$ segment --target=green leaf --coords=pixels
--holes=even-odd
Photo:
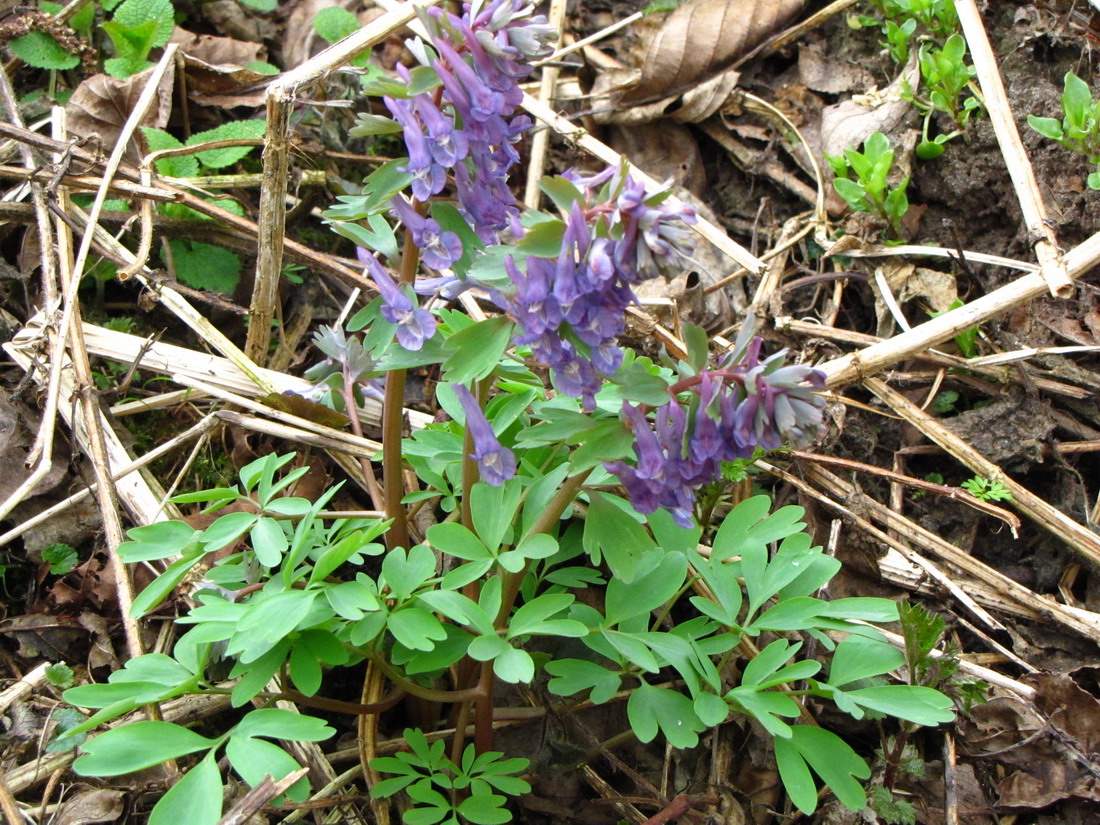
[[[501,316],[481,321],[450,336],[443,345],[450,354],[444,363],[445,381],[464,384],[485,378],[493,372],[509,345],[515,328],[514,323],[507,317]]]
[[[85,754],[73,762],[73,771],[82,776],[115,776],[151,767],[167,760],[213,747],[215,742],[188,729],[171,723],[156,721],[137,721],[105,732],[85,743],[81,749]]]
[[[311,610],[318,591],[292,589],[284,592],[256,597],[249,604],[249,608],[239,623],[235,634],[227,646],[227,654],[238,654],[242,663],[251,663],[267,652],[295,629]]]
[[[583,201],[583,196],[574,183],[564,177],[556,176],[552,177],[545,177],[539,182],[539,187],[553,202],[562,212],[567,214],[571,211],[573,203],[579,200]]]
[[[139,594],[134,600],[131,610],[131,615],[135,617],[141,617],[156,607],[169,595],[188,573],[202,558],[202,554],[193,554],[180,559],[174,562]]]
[[[774,743],[780,775],[792,802],[805,814],[813,813],[817,805],[817,791],[809,772],[808,765],[821,777],[845,807],[857,812],[866,805],[866,792],[857,780],[870,778],[870,768],[840,737],[822,728],[809,726],[794,726],[791,738],[777,738]]]
[[[464,278],[468,275],[471,266],[475,259],[475,253],[485,249],[485,245],[477,236],[466,220],[452,203],[441,201],[431,201],[431,217],[440,224],[440,230],[453,232],[459,236],[463,249],[463,254],[458,260],[452,263],[451,268],[459,277]]]
[[[605,601],[605,613],[608,626],[613,626],[633,617],[644,615],[668,602],[684,584],[687,568],[687,559],[681,554],[655,549],[635,557],[635,578],[628,582],[617,576],[613,577],[607,585]]]
[[[286,534],[280,522],[274,519],[261,516],[252,528],[250,537],[256,558],[264,567],[271,568],[278,566],[282,560],[283,555],[289,547],[289,542]]]
[[[152,49],[166,45],[175,28],[174,12],[170,0],[125,0],[116,10],[112,18],[113,22],[127,29],[132,30],[144,24],[154,23],[155,29],[150,43]],[[146,51],[142,58],[149,53]]]
[[[476,533],[489,549],[495,552],[504,540],[518,509],[522,491],[522,487],[517,478],[513,479],[498,487],[493,487],[483,482],[476,483],[471,490],[470,499],[472,518]]]
[[[123,561],[131,563],[161,559],[180,554],[190,546],[201,533],[185,522],[177,520],[169,520],[131,529],[127,534],[131,541],[119,545],[118,552]]]
[[[642,525],[623,508],[629,506],[621,499],[593,491],[590,495],[590,509],[585,521],[583,537],[584,548],[595,564],[599,564],[602,557],[606,560],[614,578],[629,583],[636,575],[636,556],[655,547],[655,543]],[[613,502],[623,503],[622,507]]]
[[[274,12],[278,7],[278,0],[237,0],[243,5],[261,12]]]
[[[319,36],[330,44],[335,43],[342,39],[359,30],[360,26],[358,19],[354,14],[340,6],[332,6],[320,10],[315,16],[312,24],[314,30]]]
[[[322,741],[331,737],[336,732],[324,720],[287,710],[276,708],[264,708],[251,711],[233,729],[232,735],[236,737],[262,737],[277,738],[300,741]]]
[[[571,594],[558,593],[556,594],[543,594],[518,608],[512,615],[508,628],[508,638],[511,639],[519,636],[540,633],[540,628],[552,617],[567,609],[574,601],[575,597]],[[572,635],[587,635],[588,629],[579,622],[570,622],[571,625],[576,625],[580,628],[579,633]]]
[[[263,140],[266,124],[262,119],[230,121],[208,130],[193,134],[186,142],[186,146],[198,146],[215,141],[244,139],[249,140]],[[235,164],[251,152],[256,147],[244,146],[215,149],[199,152],[196,156],[202,165],[210,169],[221,169]]]
[[[323,591],[330,605],[337,614],[343,618],[355,621],[363,618],[365,613],[380,610],[381,604],[374,590],[363,581],[356,580],[341,583],[333,586],[325,587]]]
[[[191,241],[172,239],[169,243],[175,273],[181,282],[193,288],[225,293],[232,293],[239,283],[242,264],[239,257],[234,253],[226,249],[197,241]]]
[[[199,161],[192,155],[181,155],[158,159],[154,164],[158,172],[162,175],[173,177],[186,178],[199,176]],[[149,152],[183,148],[184,144],[172,135],[161,129],[151,127],[141,126],[141,130],[146,142]]]
[[[430,544],[441,552],[466,560],[477,560],[493,558],[493,554],[474,533],[464,526],[455,522],[445,522],[430,526],[426,533],[426,537]]]
[[[848,178],[840,177],[833,180],[833,185],[838,194],[846,201],[853,210],[858,211],[867,211],[866,192],[864,186]]]
[[[552,677],[547,686],[552,693],[562,696],[571,696],[591,689],[590,700],[595,704],[601,704],[610,700],[618,690],[621,684],[621,676],[617,673],[587,660],[571,659],[559,659],[546,663],[545,669]]]
[[[798,705],[785,693],[760,689],[754,685],[745,685],[733,689],[726,694],[726,699],[736,703],[746,713],[754,718],[774,737],[788,738],[791,734],[791,727],[778,717],[795,718],[801,714]]]
[[[458,806],[458,813],[467,820],[475,825],[501,825],[511,820],[512,813],[503,807],[507,800],[505,796],[493,794],[475,794],[464,799]]]
[[[742,681],[743,685],[760,685],[765,681],[796,654],[801,647],[801,643],[791,644],[782,638],[771,643],[750,660],[743,670]]]
[[[220,821],[222,810],[223,788],[215,754],[211,752],[194,766],[164,794],[150,813],[148,821],[149,825],[174,825],[183,822],[195,825],[215,825]]]
[[[655,738],[659,728],[671,746],[679,748],[690,748],[698,745],[698,734],[706,727],[695,713],[692,700],[676,691],[655,687],[643,682],[631,695],[627,705],[627,714],[632,728],[640,741],[649,742]]]
[[[415,650],[431,651],[435,646],[435,641],[447,639],[447,633],[443,626],[435,616],[424,610],[412,606],[395,612],[388,617],[387,626],[395,639],[406,647]]]
[[[730,709],[726,701],[716,694],[707,692],[700,692],[693,701],[693,708],[696,715],[705,726],[714,727],[723,723],[729,715]]]
[[[494,672],[497,677],[510,684],[523,683],[530,683],[534,677],[534,662],[531,656],[524,650],[508,646],[509,647],[494,658]]]
[[[260,739],[232,735],[226,747],[226,754],[234,770],[250,785],[256,787],[268,774],[278,781],[300,767],[296,760],[276,744]],[[308,798],[310,791],[308,777],[303,777],[287,790],[287,796],[297,802],[303,802]]]
[[[394,134],[402,131],[403,127],[396,121],[389,117],[368,113],[358,113],[355,126],[348,130],[348,134],[353,137],[365,137],[383,134]],[[346,14],[351,14],[340,7],[330,7],[319,12],[318,17],[331,10],[337,10]],[[315,29],[317,24],[316,19],[314,23]]]
[[[399,159],[383,163],[362,183],[362,194],[336,197],[337,204],[322,215],[329,220],[363,220],[371,215],[388,210],[390,202],[395,195],[407,187],[412,179],[412,175],[399,169],[407,164],[407,159]],[[349,330],[357,328],[349,325]]]
[[[66,543],[58,542],[48,546],[41,551],[42,561],[50,566],[48,571],[53,575],[64,575],[72,571],[80,560],[75,548]]]
[[[9,47],[14,55],[29,65],[39,69],[64,71],[75,68],[80,62],[80,58],[62,47],[51,35],[40,31],[31,31],[9,42]]]
[[[400,602],[407,600],[415,590],[434,577],[436,564],[435,556],[431,549],[425,545],[417,545],[407,552],[402,548],[396,548],[387,553],[383,560],[381,570],[383,579],[396,600]]]
[[[565,229],[565,223],[555,219],[540,222],[529,228],[527,232],[515,247],[522,255],[550,258],[557,258],[561,251],[562,240]]]
[[[932,726],[952,721],[955,717],[952,700],[941,692],[930,687],[905,685],[881,685],[854,690],[844,691],[845,696],[862,707],[924,726]]]

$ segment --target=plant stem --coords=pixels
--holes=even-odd
[[[577,494],[593,470],[591,468],[566,479],[531,528],[519,543],[537,534],[551,532],[568,506],[573,502]],[[494,624],[499,629],[505,626],[530,563],[516,573],[505,573],[503,577],[501,606]]]
[[[404,494],[402,453],[401,446],[403,430],[406,371],[402,369],[393,369],[386,374],[382,421],[383,441],[383,482],[386,514],[393,521],[386,535],[387,547],[391,550],[397,547],[409,547],[407,516],[401,500]],[[415,246],[411,232],[406,229],[399,281],[399,286],[412,283],[419,264],[419,249]]]

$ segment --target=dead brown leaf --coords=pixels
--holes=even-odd
[[[8,636],[16,640],[19,646],[19,655],[25,659],[36,659],[43,658],[53,661],[74,661],[80,658],[73,652],[77,645],[86,641],[88,633],[73,621],[51,616],[32,614],[10,618],[0,622],[0,635]]]
[[[117,142],[123,126],[131,114],[154,69],[150,69],[123,80],[100,74],[86,79],[76,89],[66,107],[69,131],[74,137],[98,136],[99,145],[108,153]],[[162,128],[167,124],[171,110],[175,68],[173,62],[164,74],[157,92],[157,99],[140,122],[142,126]],[[132,145],[126,159],[137,162],[138,148]]]
[[[62,805],[55,821],[58,825],[92,825],[96,823],[109,823],[118,821],[122,817],[124,808],[123,802],[125,794],[120,791],[105,789],[97,789],[77,793]]]
[[[620,94],[620,104],[635,105],[681,93],[728,69],[734,62],[791,21],[805,5],[805,0],[697,0],[680,7],[670,14],[649,46],[638,83]]]

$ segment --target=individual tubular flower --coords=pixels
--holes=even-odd
[[[474,450],[470,457],[477,462],[481,479],[491,486],[498,487],[508,480],[514,477],[516,470],[516,460],[512,451],[501,445],[479,404],[464,384],[452,383],[451,387],[461,404],[465,413],[466,419],[465,425],[473,440]]]
[[[623,414],[634,435],[635,467],[620,461],[604,463],[607,470],[617,475],[636,511],[647,514],[664,507],[682,527],[693,527],[692,510],[696,488],[719,479],[722,463],[752,456],[757,448],[775,449],[784,445],[802,446],[816,435],[821,427],[823,400],[817,393],[824,387],[824,373],[806,365],[783,366],[785,351],[760,360],[761,338],[749,342],[744,335],[732,352],[713,370],[702,370],[698,376],[676,385],[693,394],[694,415],[688,415],[676,394],[654,413],[654,425],[650,425],[642,410],[624,402]]]
[[[424,216],[402,195],[397,195],[392,202],[393,212],[412,234],[414,243],[420,251],[421,259],[428,268],[439,270],[446,269],[462,257],[463,249],[461,241],[456,233],[442,231],[438,221]]]
[[[382,317],[387,321],[396,325],[396,336],[399,346],[410,351],[418,351],[434,335],[436,328],[436,320],[431,313],[418,307],[404,290],[398,286],[373,253],[359,247],[357,251],[360,262],[364,264],[365,270],[378,287],[383,303],[381,310]]]

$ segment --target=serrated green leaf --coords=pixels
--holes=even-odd
[[[176,275],[180,281],[193,288],[225,293],[232,293],[239,282],[242,264],[240,258],[234,253],[222,248],[201,242],[172,239],[169,244]]]
[[[353,13],[340,6],[331,6],[320,10],[313,19],[312,25],[314,30],[322,39],[331,44],[339,41],[358,30],[360,26],[358,19]]]
[[[170,0],[125,0],[114,12],[112,21],[125,28],[132,30],[144,24],[153,23],[155,27],[154,33],[150,41],[151,48],[157,48],[166,45],[175,28],[174,12]],[[142,58],[149,53],[146,51]]]
[[[266,126],[265,121],[257,119],[230,121],[208,130],[194,134],[187,140],[186,145],[192,147],[215,141],[228,140],[263,140]],[[201,164],[210,169],[221,169],[238,162],[256,147],[244,146],[208,150],[199,152],[196,156]]]
[[[10,41],[8,45],[14,55],[29,65],[39,69],[65,71],[76,67],[80,62],[80,58],[62,47],[51,35],[41,31],[32,31]]]
[[[195,177],[199,176],[199,161],[192,155],[181,155],[158,159],[154,164],[158,172],[162,175],[182,178]],[[183,148],[184,144],[172,135],[161,129],[143,126],[140,127],[150,153],[166,150]]]

